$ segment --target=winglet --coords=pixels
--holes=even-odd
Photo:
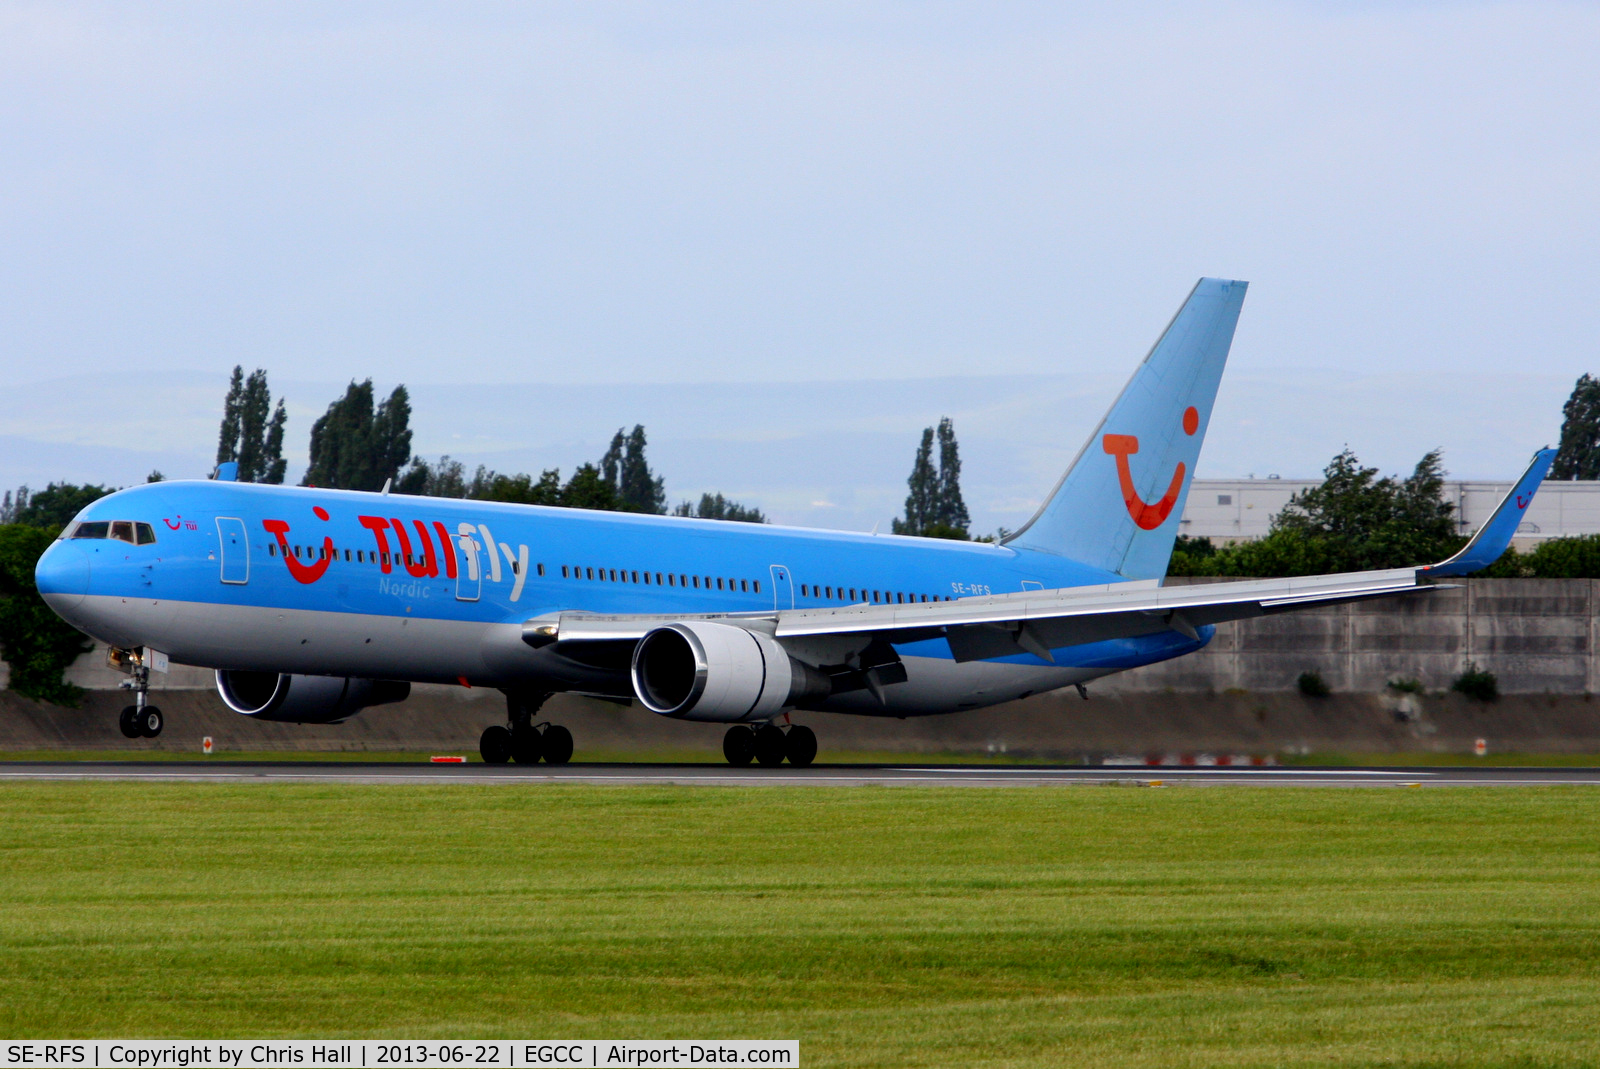
[[[1446,561],[1420,570],[1427,577],[1461,576],[1489,566],[1504,553],[1522,520],[1524,514],[1555,459],[1557,450],[1548,447],[1536,452],[1527,470],[1498,505],[1490,517],[1459,552]]]

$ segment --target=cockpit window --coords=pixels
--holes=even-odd
[[[156,536],[153,527],[148,523],[129,521],[85,521],[76,525],[69,537],[76,539],[114,539],[137,545],[147,545],[156,543]]]

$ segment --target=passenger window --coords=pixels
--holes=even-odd
[[[741,592],[748,592],[747,580],[740,579],[740,588]]]
[[[593,580],[594,578],[594,572],[592,568],[587,568],[586,570],[588,579]]]
[[[877,604],[879,600],[879,595],[878,591],[874,590],[871,593],[871,600],[873,604]]]
[[[632,580],[635,584],[639,582],[639,573],[635,571],[631,573]]]
[[[721,577],[717,577],[716,582],[716,589],[719,591],[723,589],[723,581]]]
[[[666,577],[668,586],[671,587],[675,585],[674,579],[676,579],[672,573],[667,573]]]
[[[269,554],[269,557],[275,557],[275,544],[271,542],[267,542],[267,550]]]
[[[760,580],[753,580],[753,591],[758,594],[760,593]]]
[[[569,578],[569,567],[564,565],[561,568],[561,572],[562,578]]]

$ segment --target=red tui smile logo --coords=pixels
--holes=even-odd
[[[1160,526],[1170,515],[1182,490],[1186,467],[1182,461],[1178,463],[1165,494],[1155,503],[1146,503],[1139,494],[1134,484],[1129,457],[1139,451],[1138,436],[1129,435],[1105,434],[1101,442],[1105,453],[1115,456],[1120,486],[1128,512],[1138,527],[1143,530],[1152,530]],[[1198,430],[1199,420],[1197,409],[1191,405],[1183,412],[1182,423],[1185,434],[1192,436]]]
[[[289,524],[282,520],[269,519],[262,521],[264,529],[275,536],[280,554],[293,577],[302,584],[313,584],[327,572],[334,555],[334,544],[331,537],[324,537],[320,555],[314,564],[307,565],[301,562],[289,545],[286,537],[290,529]],[[312,509],[318,518],[324,521],[329,520],[329,514],[319,506]]]

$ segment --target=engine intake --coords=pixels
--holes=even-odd
[[[217,689],[225,704],[235,712],[265,721],[325,724],[342,722],[367,707],[401,701],[408,697],[410,686],[407,682],[230,670],[219,670],[216,674]]]
[[[825,696],[831,688],[828,679],[812,667],[790,657],[776,639],[764,633],[726,624],[691,621],[664,626],[647,633],[635,647],[631,670],[634,692],[644,707],[663,715],[694,721],[731,722],[766,719],[806,698]]]

